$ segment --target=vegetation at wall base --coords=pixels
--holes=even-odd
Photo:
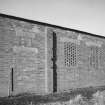
[[[46,95],[39,95],[27,93],[19,94],[15,96],[3,97],[0,98],[0,105],[105,105],[105,89],[103,88],[98,89],[96,88],[92,89],[94,88],[86,88],[82,89],[78,89],[73,91],[67,92],[57,93]]]

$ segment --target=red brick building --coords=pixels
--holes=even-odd
[[[68,91],[72,89],[87,87],[90,87],[101,86],[105,85],[105,39],[104,37],[76,30],[66,28],[58,26],[48,24],[34,21],[20,18],[6,15],[2,14],[1,16],[0,14],[0,96],[7,96],[12,94],[13,95],[27,92],[39,94],[49,94],[55,92],[59,92]]]

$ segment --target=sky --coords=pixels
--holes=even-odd
[[[84,31],[95,34],[105,36],[105,0],[0,0],[0,13],[2,13],[15,16],[24,18],[37,21],[43,22],[51,24],[65,27],[79,30]]]

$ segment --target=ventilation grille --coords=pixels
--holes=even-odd
[[[68,42],[64,42],[64,56],[65,60],[64,58],[65,64],[65,66],[68,67],[75,67],[77,64],[77,47],[75,43]]]

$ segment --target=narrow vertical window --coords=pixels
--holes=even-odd
[[[14,71],[13,73],[13,68],[11,68],[11,90],[13,93],[14,89],[14,79],[13,81],[14,78],[13,77],[14,73],[13,75]]]
[[[53,92],[57,92],[57,67],[56,63],[57,57],[57,37],[55,32],[53,32],[53,59],[52,57],[53,63]]]

